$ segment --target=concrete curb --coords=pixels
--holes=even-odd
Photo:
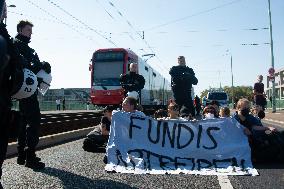
[[[40,137],[39,142],[39,143],[36,148],[41,148],[39,149],[46,147],[51,146],[65,142],[73,140],[84,137],[85,136],[91,131],[95,128],[93,127],[90,127],[86,128],[75,130],[57,134]],[[7,150],[6,157],[12,156],[16,154],[17,154],[17,142],[12,142],[14,143],[9,143],[8,146]]]

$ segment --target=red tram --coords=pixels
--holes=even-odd
[[[170,83],[160,74],[150,66],[141,58],[137,56],[134,52],[128,49],[120,48],[109,48],[107,49],[99,49],[93,53],[91,68],[91,100],[94,105],[104,106],[107,105],[118,105],[122,102],[124,97],[124,93],[119,81],[120,75],[125,74],[129,72],[129,65],[132,63],[138,63],[138,73],[145,78],[145,85],[141,92],[141,105],[165,105],[169,99],[172,95],[170,88]]]

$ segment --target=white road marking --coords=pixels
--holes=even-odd
[[[219,184],[221,188],[222,189],[233,189],[233,186],[231,184],[229,179],[227,175],[218,175],[218,178]]]
[[[270,119],[265,118],[264,121],[275,122],[275,123],[284,124],[284,121],[281,121]]]

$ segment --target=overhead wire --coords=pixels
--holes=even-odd
[[[208,9],[192,14],[184,17],[180,18],[170,21],[169,21],[165,23],[154,26],[145,30],[146,31],[148,31],[163,27],[168,25],[176,23],[190,18],[201,15],[206,13],[211,12],[217,9],[218,9],[231,5],[240,1],[244,1],[242,0],[235,0],[233,1],[232,1],[228,3],[222,4],[218,6]]]
[[[163,64],[163,63],[155,51],[151,47],[147,41],[147,40],[144,39],[142,34],[139,33],[131,23],[125,16],[123,16],[122,12],[115,6],[113,2],[109,1],[108,1],[109,3],[116,11],[126,22],[129,26],[137,35],[138,37],[139,35],[139,39],[141,39],[146,45],[151,52],[151,53],[155,54],[155,58],[161,63],[161,67],[158,63],[157,65],[159,68],[165,70],[167,73],[169,69],[170,68],[165,67]],[[143,51],[145,52],[144,48]]]
[[[110,39],[106,37],[97,30],[91,27],[76,17],[74,16],[70,13],[54,2],[55,1],[50,0],[46,0],[54,6],[56,7],[63,12],[69,16],[73,19],[75,20],[84,26],[88,29],[94,32],[98,35],[106,40],[110,43],[117,47],[116,43]]]
[[[78,33],[82,36],[94,42],[99,45],[101,45],[91,37],[86,35],[82,32],[80,31],[72,25],[65,22],[60,19],[49,12],[38,5],[30,0],[24,0],[27,2],[39,9],[45,13],[49,16],[53,18],[60,23],[68,27],[72,30]]]

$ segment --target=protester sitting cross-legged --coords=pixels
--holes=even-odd
[[[203,118],[206,119],[211,119],[216,118],[215,115],[216,115],[216,111],[215,107],[211,105],[207,105],[203,110]]]
[[[92,152],[100,152],[105,150],[106,144],[108,141],[110,128],[111,122],[112,112],[114,109],[114,107],[112,106],[107,106],[104,110],[104,116],[102,117],[100,125],[95,128],[94,130],[89,133],[83,143],[83,148],[85,151]]]
[[[180,109],[178,104],[172,103],[171,102],[168,106],[168,117],[164,119],[169,120],[179,120],[186,121],[186,119],[181,117],[180,118],[180,114],[179,109]]]
[[[264,118],[265,117],[265,113],[260,105],[254,105],[251,109],[251,111],[252,115],[260,119],[260,120]]]
[[[250,114],[250,103],[247,99],[243,98],[237,102],[236,111],[233,117],[240,123],[245,127],[244,133],[249,136],[249,140],[252,151],[252,157],[254,162],[278,161],[284,161],[284,142],[283,135],[274,128],[272,127],[266,127],[262,125],[261,121],[257,118]]]
[[[159,110],[155,111],[154,116],[154,118],[158,120],[162,120],[166,118],[167,116],[167,111],[163,109],[157,109]]]
[[[220,118],[230,117],[230,111],[229,107],[221,107],[219,111],[219,114]]]
[[[136,99],[132,97],[126,97],[122,103],[122,111],[136,114],[137,115],[145,116],[145,114],[141,111],[138,110],[138,104]]]

